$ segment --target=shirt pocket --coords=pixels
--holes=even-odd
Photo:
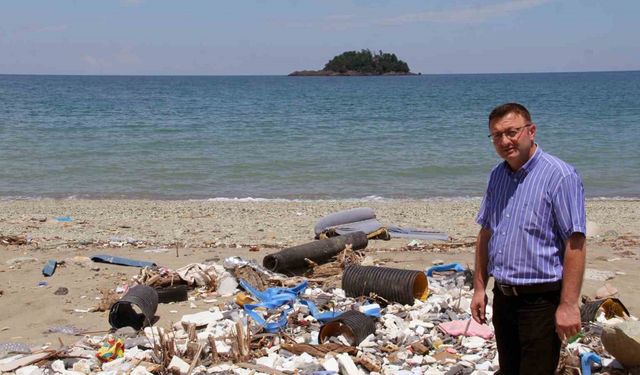
[[[552,228],[553,217],[552,210],[552,205],[550,200],[545,197],[534,201],[524,202],[519,209],[520,218],[520,222],[524,231],[528,234],[545,242],[550,239]]]

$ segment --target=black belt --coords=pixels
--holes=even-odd
[[[562,286],[562,282],[560,281],[528,285],[513,285],[503,284],[496,281],[495,286],[503,295],[508,296],[516,296],[528,294],[534,294],[545,293],[549,292],[560,291]]]

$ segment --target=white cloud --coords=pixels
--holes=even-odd
[[[501,17],[539,6],[553,0],[512,0],[505,2],[469,8],[461,8],[438,11],[430,11],[398,16],[380,20],[377,23],[381,25],[390,26],[421,22],[442,22],[465,23],[472,23],[481,22],[493,18]]]

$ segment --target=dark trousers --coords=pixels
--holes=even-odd
[[[554,374],[558,363],[560,350],[560,341],[555,330],[555,313],[559,304],[560,296],[560,291],[514,296],[506,296],[498,289],[494,287],[493,316],[493,322],[499,356],[500,375],[526,375],[531,374],[550,375]]]

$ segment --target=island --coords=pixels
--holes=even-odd
[[[327,63],[322,70],[309,70],[295,71],[289,74],[289,76],[369,76],[392,75],[417,75],[411,72],[407,63],[397,58],[396,54],[383,52],[373,53],[369,49],[364,49],[360,51],[348,51],[336,56]]]

